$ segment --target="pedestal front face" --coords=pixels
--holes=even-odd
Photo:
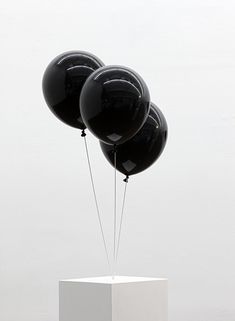
[[[167,321],[167,279],[144,278],[134,277],[125,277],[115,276],[115,280],[109,276],[105,277],[78,279],[66,280],[60,281],[60,301],[59,305],[60,309],[59,313],[60,321],[149,321]]]

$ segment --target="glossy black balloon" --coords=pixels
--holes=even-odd
[[[135,135],[145,121],[149,113],[150,99],[149,91],[145,83],[141,77],[131,69],[120,66],[107,66],[99,69],[89,76],[83,87],[80,99],[81,114],[85,124],[90,131],[101,140],[109,144],[116,145],[123,143]]]
[[[143,171],[153,164],[158,158],[161,154],[165,146],[167,138],[167,134],[168,130],[166,121],[164,116],[158,107],[151,103],[149,115],[145,123],[138,133],[131,139],[125,143],[120,145],[116,146],[116,160],[117,170],[127,176],[131,175],[136,174]],[[101,147],[104,154],[107,160],[114,166],[114,150],[113,146],[100,142]]]
[[[71,52],[66,52],[56,57],[48,66],[44,74],[42,86],[43,88],[43,93],[48,106],[57,117],[66,124],[76,128],[82,129],[86,128],[81,117],[79,101],[81,90],[88,76],[96,70],[105,65],[96,57],[89,53],[81,51],[69,51]]]

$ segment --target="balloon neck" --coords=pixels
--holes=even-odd
[[[81,137],[85,137],[86,136],[85,129],[83,129],[81,135]]]
[[[117,145],[115,143],[113,146],[113,152],[116,153],[117,151]]]

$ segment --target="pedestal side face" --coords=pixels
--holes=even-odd
[[[72,282],[70,281],[60,281],[59,286],[59,321],[79,321],[77,320],[85,321],[112,321],[112,290],[110,285],[105,284]]]
[[[112,285],[112,321],[167,321],[167,311],[168,307],[167,292],[167,282],[166,278],[161,280],[129,283],[123,284],[118,284]]]

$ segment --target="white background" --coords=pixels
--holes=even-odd
[[[1,143],[0,172],[0,321],[58,321],[58,279],[66,278],[109,274],[106,262],[92,196],[83,142],[79,131],[69,127],[57,120],[47,107],[42,96],[41,79],[47,64],[59,53],[74,49],[87,50],[97,55],[107,64],[119,64],[131,67],[142,75],[149,87],[152,100],[164,111],[169,127],[169,138],[165,151],[157,163],[148,170],[130,179],[118,267],[118,273],[122,275],[151,276],[165,276],[169,278],[169,321],[235,321],[235,196],[235,93],[234,89],[235,67],[235,4],[233,0],[153,0],[149,1],[127,0],[114,1],[108,0],[93,1],[89,0],[46,1],[8,0],[0,3],[0,139]],[[89,134],[88,140],[106,235],[111,250],[112,236],[113,170],[101,153],[97,140]],[[123,188],[122,175],[118,175],[118,197],[120,205]]]

